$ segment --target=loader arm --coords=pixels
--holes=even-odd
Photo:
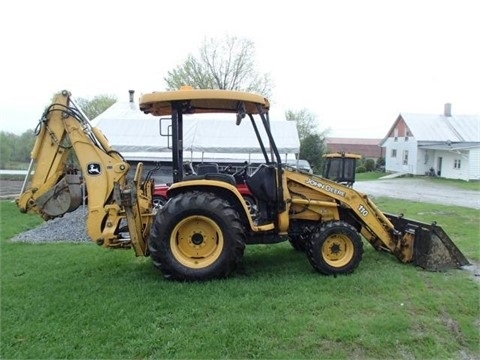
[[[83,203],[84,195],[82,188],[85,183],[88,195],[87,231],[91,239],[103,247],[124,248],[134,247],[136,255],[147,255],[146,242],[153,219],[152,204],[153,181],[141,182],[143,165],[138,167],[133,181],[128,181],[127,177],[130,167],[120,154],[112,148],[100,130],[92,126],[87,118],[75,104],[68,91],[62,91],[55,98],[54,102],[44,112],[37,128],[37,138],[32,152],[30,169],[19,197],[16,202],[22,212],[37,213],[47,220],[59,217],[78,208]],[[73,165],[77,161],[79,166]]]
[[[368,242],[377,250],[382,250],[390,252],[403,262],[408,263],[412,262],[416,265],[431,270],[463,266],[469,264],[468,260],[464,257],[441,227],[435,224],[428,224],[406,219],[402,217],[383,213],[366,194],[356,191],[352,187],[340,184],[322,177],[294,171],[287,171],[287,185],[291,195],[291,209],[311,209],[304,216],[300,211],[296,218],[307,218],[318,221],[339,220],[343,217],[354,225]],[[303,196],[295,196],[295,194],[303,194]]]

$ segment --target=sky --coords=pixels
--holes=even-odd
[[[254,57],[259,73],[268,73],[272,79],[271,118],[281,120],[287,110],[297,111],[305,109],[314,115],[320,129],[335,137],[383,138],[400,113],[443,113],[444,103],[452,103],[452,114],[480,114],[480,22],[478,17],[480,4],[477,0],[349,0],[327,1],[320,0],[272,1],[246,0],[239,2],[212,0],[157,1],[153,0],[81,1],[25,0],[21,1],[4,1],[0,7],[0,28],[2,51],[0,58],[0,130],[19,134],[35,127],[44,109],[50,102],[54,93],[67,88],[75,97],[91,98],[101,94],[115,95],[120,100],[128,101],[128,90],[133,89],[137,98],[143,93],[165,90],[164,77],[191,54],[196,55],[204,39],[219,38],[228,35],[246,38],[255,42]]]

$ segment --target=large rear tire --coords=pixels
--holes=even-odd
[[[323,274],[328,275],[348,274],[353,272],[358,266],[361,261],[363,254],[363,243],[359,234],[353,226],[343,221],[333,221],[325,224],[317,231],[313,233],[306,245],[307,255],[310,263],[314,269]]]
[[[242,259],[245,247],[245,235],[238,213],[226,200],[219,198],[213,194],[195,191],[184,193],[172,198],[158,212],[149,241],[149,250],[154,264],[163,274],[165,278],[183,281],[201,281],[228,277],[236,268]]]

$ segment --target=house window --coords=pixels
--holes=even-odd
[[[396,149],[392,149],[391,152],[391,156],[392,158],[396,158],[397,156],[397,151]]]
[[[461,160],[459,159],[455,159],[454,162],[454,169],[460,169],[461,167]]]
[[[407,165],[408,163],[408,150],[404,150],[403,153],[403,165]]]
[[[408,141],[409,137],[407,136],[403,139],[406,141]]]

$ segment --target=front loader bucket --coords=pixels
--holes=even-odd
[[[428,224],[388,214],[384,215],[391,221],[395,228],[403,234],[407,232],[414,232],[413,257],[411,261],[416,265],[431,271],[441,271],[453,268],[459,268],[470,264],[466,258],[441,227],[435,224]]]

